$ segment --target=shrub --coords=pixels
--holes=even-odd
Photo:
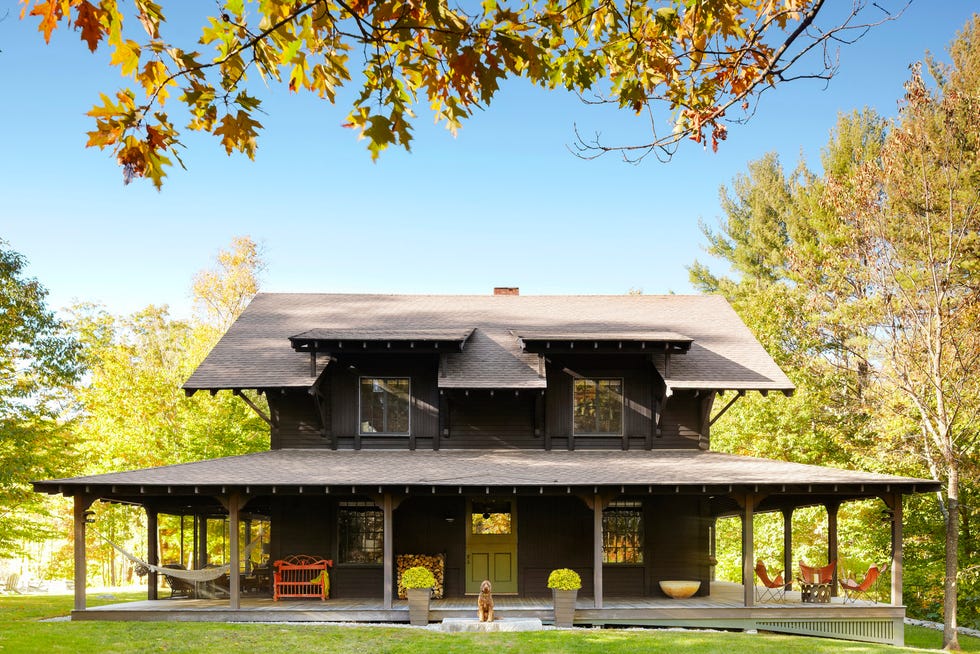
[[[550,574],[548,580],[547,587],[551,589],[562,590],[577,590],[581,588],[581,580],[580,575],[573,570],[566,568],[553,570]]]
[[[432,588],[435,584],[435,578],[431,571],[424,567],[420,566],[416,566],[406,570],[402,576],[402,583],[407,588]]]

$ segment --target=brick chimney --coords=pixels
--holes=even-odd
[[[493,290],[493,296],[519,296],[519,287],[495,287]]]

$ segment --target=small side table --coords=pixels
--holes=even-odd
[[[801,601],[805,603],[830,603],[831,591],[831,583],[814,583],[800,582],[801,586]]]

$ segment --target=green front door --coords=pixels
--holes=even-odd
[[[478,594],[483,580],[491,580],[494,594],[517,593],[517,526],[516,503],[513,498],[468,499],[466,527],[467,531],[466,580],[465,593]]]

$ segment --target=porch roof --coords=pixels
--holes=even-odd
[[[35,491],[72,496],[81,493],[106,497],[205,494],[238,490],[251,494],[340,491],[353,493],[358,486],[363,493],[375,488],[426,490],[476,488],[553,490],[615,488],[630,492],[724,493],[753,487],[753,491],[801,495],[809,493],[867,495],[883,492],[928,492],[940,489],[935,481],[696,450],[579,451],[509,450],[351,450],[283,449],[210,460],[115,473],[34,482]]]

